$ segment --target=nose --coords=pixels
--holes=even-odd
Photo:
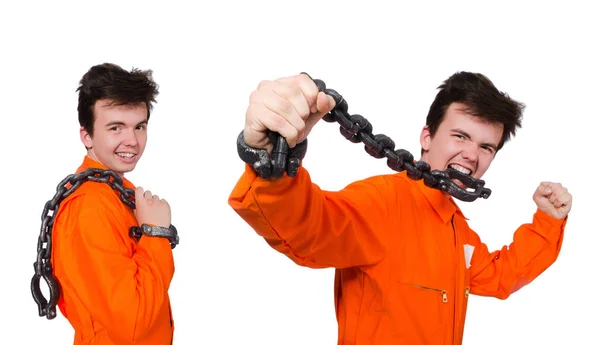
[[[462,158],[470,162],[477,162],[478,156],[478,145],[475,143],[470,143],[464,147],[461,154],[462,154]]]
[[[123,140],[123,144],[130,147],[135,147],[138,143],[138,141],[135,130],[129,130],[124,133]]]

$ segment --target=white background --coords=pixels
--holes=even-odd
[[[152,70],[161,91],[149,125],[149,139],[144,158],[127,178],[167,199],[173,208],[173,222],[179,229],[182,243],[175,249],[176,271],[170,291],[176,327],[175,344],[336,344],[337,332],[333,300],[333,269],[315,270],[299,267],[271,248],[227,206],[228,196],[244,168],[235,150],[235,138],[243,126],[249,95],[260,81],[306,71],[346,97],[352,113],[363,114],[373,123],[375,132],[388,135],[418,157],[419,134],[439,83],[459,69],[484,73],[502,90],[526,104],[523,127],[499,154],[484,179],[492,192],[490,199],[461,204],[473,227],[492,250],[511,242],[513,232],[521,223],[530,221],[535,208],[531,195],[542,180],[562,182],[573,195],[573,206],[559,260],[530,285],[504,301],[471,296],[463,344],[597,344],[600,317],[597,203],[597,132],[600,54],[596,51],[600,26],[590,4],[570,0],[569,6],[548,2],[531,5],[522,2],[456,3],[411,2],[404,5],[371,1],[301,1],[206,2],[193,5],[175,2],[16,2],[0,6],[0,93],[2,173],[0,276],[0,343],[72,344],[73,331],[62,315],[51,321],[39,317],[29,289],[43,204],[52,197],[59,181],[78,167],[85,153],[78,134],[76,87],[80,78],[93,65],[106,62]],[[309,138],[309,150],[304,164],[322,189],[336,190],[355,180],[375,174],[392,173],[383,160],[374,159],[339,134],[337,125],[321,122]]]

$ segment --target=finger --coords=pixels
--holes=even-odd
[[[566,189],[567,188],[561,187],[552,192],[551,196],[549,197],[549,201],[552,203],[560,197],[565,194],[568,193]]]
[[[261,120],[263,126],[272,131],[278,133],[285,138],[288,143],[289,147],[295,147],[298,134],[298,130],[293,126],[284,118],[270,110],[265,108],[264,107],[262,111],[264,115]]]
[[[152,198],[153,200],[160,201],[160,197],[159,199],[158,195],[153,195]]]
[[[546,181],[545,181],[541,183],[543,184],[547,187],[551,188],[553,190],[557,190],[559,188],[563,188],[562,184],[554,182]]]
[[[301,88],[297,84],[285,83],[275,83],[273,86],[272,91],[279,96],[284,99],[290,102],[294,108],[297,114],[304,120],[310,115],[310,110],[309,106],[308,101],[303,93]]]
[[[310,115],[306,122],[305,131],[309,131],[317,123],[328,113],[335,107],[335,100],[331,96],[324,94],[326,93],[320,92],[318,98],[319,96],[318,104],[321,111],[316,110],[316,112]],[[304,138],[304,132],[299,136]],[[326,102],[331,102],[327,105],[324,105],[328,103]],[[317,109],[317,105],[315,105],[315,109]]]
[[[544,182],[541,182],[537,189],[537,192],[543,196],[547,196],[546,197],[552,193],[552,189]]]
[[[305,126],[305,121],[296,110],[295,106],[288,100],[280,96],[273,91],[272,90],[273,94],[269,97],[264,98],[264,106],[268,109],[282,117],[299,131],[303,130]]]
[[[336,104],[334,98],[328,95],[327,95],[323,92],[319,92],[317,100],[317,106],[316,104],[317,111],[319,114],[323,114],[323,115],[329,112],[334,108]]]
[[[552,202],[555,207],[559,208],[565,206],[570,206],[570,205],[572,201],[572,195],[569,193],[565,193],[563,194]]]
[[[299,74],[294,76],[294,80],[302,91],[303,94],[307,102],[310,109],[310,113],[315,113],[318,111],[316,107],[318,94],[319,94],[319,89],[315,83],[310,77],[305,74]]]
[[[135,190],[135,198],[136,202],[139,201],[143,198],[144,189],[141,187],[137,187]]]
[[[309,117],[306,122],[305,132],[306,131],[312,129],[315,125],[317,123],[321,120],[326,113],[325,113],[317,112],[319,113],[311,114]]]
[[[150,199],[152,197],[152,193],[148,190],[146,190],[143,194],[144,198],[146,199]]]

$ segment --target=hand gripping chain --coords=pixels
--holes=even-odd
[[[353,144],[362,142],[365,146],[365,151],[375,158],[387,157],[387,165],[392,169],[399,172],[406,170],[407,176],[414,180],[423,179],[426,186],[443,191],[462,201],[471,202],[480,197],[486,199],[491,195],[491,190],[484,187],[485,182],[453,169],[448,169],[444,171],[435,170],[431,171],[429,164],[423,161],[415,161],[411,153],[403,149],[394,150],[396,144],[388,136],[381,134],[372,135],[373,127],[367,119],[360,115],[348,115],[348,104],[338,92],[332,89],[327,89],[325,83],[321,80],[312,78],[319,90],[332,97],[337,105],[327,114],[322,118],[327,122],[337,122],[340,126],[340,133]],[[245,142],[242,131],[239,135],[237,141],[238,154],[243,161],[251,165],[258,174],[264,179],[270,178],[279,179],[285,171],[291,178],[295,176],[307,150],[307,139],[290,150],[285,139],[277,133],[269,132],[269,138],[275,147],[270,158],[266,150],[249,147]],[[451,180],[457,179],[468,188],[463,189]]]
[[[134,196],[136,191],[123,187],[123,179],[114,171],[90,168],[80,173],[68,175],[57,187],[57,192],[54,197],[45,204],[42,215],[42,225],[37,247],[37,259],[34,265],[35,272],[31,281],[31,293],[38,307],[40,317],[46,316],[50,320],[56,318],[56,308],[60,294],[60,287],[56,278],[53,274],[53,269],[50,260],[52,249],[52,228],[60,203],[86,181],[100,182],[107,183],[110,187],[119,192],[120,200],[128,206],[135,210]],[[155,236],[169,238],[172,250],[179,242],[179,237],[176,229],[172,224],[168,230]],[[40,281],[42,277],[48,285],[50,297],[47,301],[40,290]],[[132,237],[138,240],[143,234],[139,227],[133,226],[129,230]]]

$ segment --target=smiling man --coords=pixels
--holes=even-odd
[[[491,252],[468,223],[452,196],[407,177],[406,172],[371,177],[351,184],[337,192],[324,191],[312,181],[306,169],[301,166],[295,177],[284,176],[278,180],[264,179],[246,161],[245,170],[229,197],[229,204],[269,245],[300,265],[313,268],[335,267],[335,306],[338,323],[338,344],[350,345],[423,344],[457,345],[462,343],[465,318],[469,295],[474,294],[504,299],[535,279],[555,261],[559,253],[572,197],[560,183],[542,182],[532,193],[536,208],[531,222],[522,224],[514,234],[514,243]],[[490,80],[481,74],[462,72],[453,75],[444,82],[431,106],[420,136],[422,159],[434,170],[455,169],[477,178],[482,177],[498,152],[521,125],[523,105],[497,90]],[[271,153],[273,146],[267,134],[268,130],[280,133],[292,148],[305,140],[313,126],[336,105],[334,99],[319,90],[308,76],[301,74],[272,81],[262,81],[250,97],[243,137],[248,146]]]
[[[147,139],[147,128],[152,106],[159,89],[152,79],[151,71],[133,70],[129,72],[116,65],[108,63],[92,67],[80,80],[78,108],[81,140],[88,151],[76,173],[92,168],[115,171],[123,180],[123,188],[135,189],[135,212],[121,201],[118,193],[105,183],[85,182],[61,203],[56,215],[53,233],[52,254],[56,277],[60,284],[61,294],[58,303],[61,312],[75,329],[74,344],[171,344],[173,337],[173,322],[168,291],[174,272],[174,264],[171,244],[167,238],[155,236],[148,229],[167,230],[171,224],[170,206],[165,200],[134,185],[125,178],[125,173],[132,171],[143,154]],[[145,231],[139,240],[129,235],[131,226],[142,226]]]

